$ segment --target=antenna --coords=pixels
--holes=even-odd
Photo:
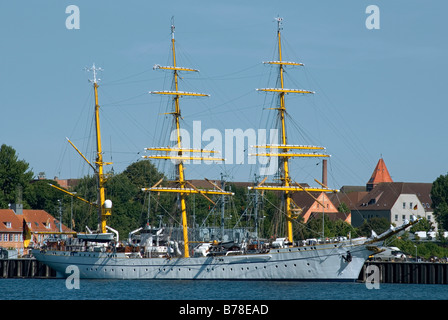
[[[93,80],[89,79],[89,82],[97,83],[97,81],[101,81],[101,79],[97,79],[97,72],[99,71],[103,71],[103,69],[99,67],[99,68],[96,67],[94,63],[93,64],[91,68],[85,68],[86,71],[93,72]]]
[[[278,31],[282,30],[281,24],[282,24],[283,19],[282,17],[278,17],[273,19],[276,20],[278,25]]]

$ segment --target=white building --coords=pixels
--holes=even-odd
[[[437,225],[435,221],[431,204],[430,192],[432,187],[432,183],[415,183],[393,182],[384,182],[377,185],[360,200],[352,209],[352,225],[356,227],[361,225],[363,221],[375,217],[383,217],[387,219],[392,223],[396,225],[401,225],[405,220],[409,220],[412,215],[425,218],[432,223],[437,230]]]

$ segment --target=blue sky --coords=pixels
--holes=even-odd
[[[114,170],[119,173],[129,164],[140,159],[145,147],[158,146],[167,119],[162,115],[168,102],[147,93],[152,90],[170,89],[167,72],[152,70],[154,64],[170,64],[170,23],[174,15],[178,65],[200,69],[199,75],[184,74],[180,90],[210,93],[210,98],[182,100],[183,127],[191,131],[193,121],[201,121],[202,129],[258,129],[268,123],[270,99],[254,89],[267,86],[271,69],[260,62],[275,59],[276,27],[274,17],[283,16],[284,59],[303,62],[306,67],[288,69],[285,87],[299,87],[316,91],[312,97],[287,97],[287,108],[295,124],[291,126],[290,143],[324,145],[332,156],[329,162],[329,185],[338,188],[344,185],[362,185],[367,182],[379,158],[383,157],[394,181],[417,182],[432,182],[441,174],[447,174],[446,124],[447,29],[445,21],[448,4],[444,1],[340,1],[153,1],[1,1],[0,6],[1,57],[0,62],[0,106],[1,110],[0,142],[14,147],[20,159],[27,160],[35,174],[44,171],[47,177],[76,178],[89,173],[89,169],[65,140],[67,136],[92,160],[93,89],[88,80],[92,75],[82,70],[94,63],[103,68],[99,91],[105,160],[114,162]],[[253,165],[189,165],[186,178],[199,179],[205,177],[216,180],[223,171],[231,180],[242,181],[253,178]],[[320,178],[320,161],[297,159],[292,166],[295,181],[313,184],[314,177]],[[366,29],[366,6],[376,4],[380,10],[380,30]],[[80,30],[66,29],[66,7],[73,4],[80,8]]]

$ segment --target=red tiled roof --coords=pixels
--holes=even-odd
[[[9,209],[0,209],[0,232],[14,232],[21,231],[22,229],[23,220],[19,218],[18,217],[14,212],[13,210]],[[11,225],[8,229],[7,225]]]
[[[22,214],[15,214],[14,210],[8,209],[0,209],[0,232],[22,232],[23,224],[23,218],[29,224],[32,232],[59,232],[59,220],[55,218],[44,210],[34,210],[24,209]],[[63,224],[62,227],[62,232],[70,232],[71,230]],[[11,222],[11,228],[7,228],[6,223]]]
[[[333,193],[329,195],[330,200],[333,202],[336,207],[339,207],[340,203],[345,203],[349,208],[351,210],[355,209],[359,201],[369,193],[366,191],[352,191],[354,192],[344,193]]]
[[[414,194],[417,196],[421,203],[427,204],[424,210],[432,210],[431,207],[432,202],[430,194],[432,183],[413,183],[394,182],[390,183],[382,183],[378,185],[358,202],[356,206],[356,210],[391,210],[391,209],[401,194]]]

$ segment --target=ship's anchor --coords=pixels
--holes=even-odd
[[[346,256],[342,255],[342,256],[345,261],[345,262],[350,263],[352,261],[352,257],[350,251],[347,251],[347,255]]]

